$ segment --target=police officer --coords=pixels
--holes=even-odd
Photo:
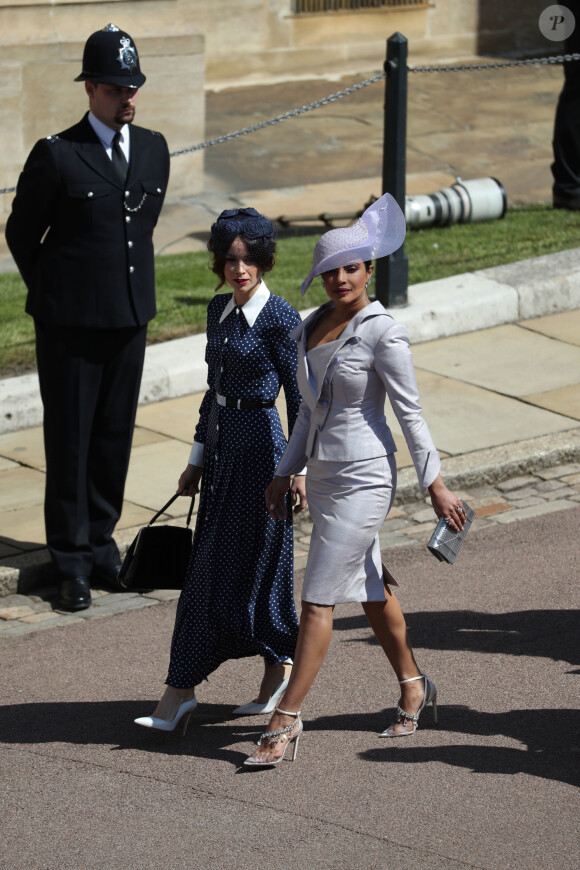
[[[82,73],[74,80],[84,82],[90,111],[72,128],[36,143],[23,167],[6,230],[7,242],[27,287],[26,311],[34,318],[38,374],[44,410],[44,434],[46,458],[45,522],[48,548],[58,577],[60,606],[70,610],[82,610],[91,604],[90,583],[113,584],[121,562],[112,534],[121,511],[145,351],[147,324],[155,315],[153,232],[163,203],[169,176],[169,155],[166,140],[158,133],[133,125],[138,94],[145,81],[133,39],[112,23],[90,36],[84,48]]]

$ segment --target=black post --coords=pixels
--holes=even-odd
[[[383,166],[383,192],[391,193],[405,214],[406,137],[407,91],[407,55],[408,43],[406,38],[397,32],[387,40],[387,54],[384,68],[386,75],[384,125]],[[398,251],[377,261],[376,276],[376,297],[386,308],[407,305],[408,269],[408,260],[403,245]]]

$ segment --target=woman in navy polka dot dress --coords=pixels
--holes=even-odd
[[[275,250],[272,224],[252,208],[223,211],[212,227],[208,248],[213,254],[213,270],[220,278],[219,290],[226,282],[234,293],[216,296],[208,306],[206,361],[208,365],[208,389],[202,402],[189,463],[179,481],[178,492],[189,497],[201,492],[191,557],[176,616],[167,686],[153,715],[135,720],[137,724],[171,731],[196,708],[195,687],[226,660],[261,655],[266,668],[257,699],[235,711],[243,716],[271,711],[286,687],[288,671],[294,652],[298,629],[293,593],[293,538],[291,509],[286,523],[274,523],[266,508],[263,494],[287,445],[274,401],[283,386],[291,433],[301,400],[296,381],[297,345],[288,333],[301,322],[299,314],[285,300],[270,293],[261,277],[273,267]],[[306,506],[304,477],[297,474],[287,497],[296,514]]]

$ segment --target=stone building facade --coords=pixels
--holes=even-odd
[[[77,121],[88,103],[82,85],[72,83],[81,68],[82,48],[88,35],[111,21],[132,34],[138,46],[142,67],[148,77],[138,104],[138,123],[163,131],[172,151],[204,140],[204,93],[206,89],[305,77],[376,71],[382,68],[387,37],[398,30],[408,38],[410,63],[434,62],[484,54],[553,53],[559,46],[542,39],[537,22],[546,0],[367,0],[103,0],[0,0],[0,188],[13,186],[32,143]],[[203,185],[203,152],[197,152],[173,162],[169,199],[200,193]],[[0,219],[9,211],[11,196],[0,196]]]

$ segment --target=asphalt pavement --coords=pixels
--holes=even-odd
[[[233,707],[252,699],[259,679],[260,663],[243,659],[226,663],[198,690],[199,704],[185,737],[139,729],[132,720],[153,710],[165,676],[176,604],[160,604],[11,638],[2,643],[2,701],[0,724],[3,806],[1,867],[28,870],[154,870],[189,866],[250,870],[272,866],[288,870],[298,867],[439,870],[571,867],[578,863],[578,769],[578,564],[577,536],[580,507],[473,531],[453,568],[439,563],[421,545],[402,547],[388,553],[390,564],[403,585],[399,593],[418,661],[438,687],[440,727],[434,729],[429,708],[423,714],[415,736],[383,741],[378,735],[393,719],[398,686],[357,605],[336,607],[334,635],[327,659],[303,708],[305,728],[296,762],[251,772],[241,766],[266,723],[266,717],[233,718]]]

